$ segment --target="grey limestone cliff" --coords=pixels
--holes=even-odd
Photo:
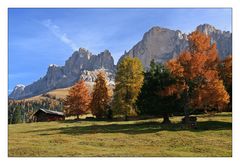
[[[188,48],[188,43],[187,34],[183,33],[179,30],[176,31],[156,26],[152,28],[147,32],[144,35],[141,41],[140,41],[121,57],[119,61],[126,56],[134,57],[138,57],[141,61],[145,69],[149,68],[150,61],[153,59],[159,63],[163,63],[172,58],[176,57],[179,53]],[[210,36],[212,42],[216,42],[219,55],[222,59],[228,55],[232,53],[232,34],[229,32],[218,30],[214,27],[208,24],[199,25],[199,26],[195,29],[205,34]]]
[[[115,67],[113,58],[108,50],[106,50],[97,55],[94,55],[86,49],[80,48],[79,51],[75,51],[70,58],[66,61],[64,66],[58,66],[53,64],[49,65],[46,75],[42,78],[35,82],[27,86],[16,86],[12,93],[9,96],[9,98],[16,99],[21,99],[26,98],[44,93],[54,89],[68,87],[72,85],[81,79],[92,82],[95,81],[98,71],[102,69],[106,71],[108,76],[108,81],[114,81],[114,72]]]

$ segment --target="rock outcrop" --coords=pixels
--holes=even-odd
[[[12,95],[16,97],[17,98],[22,96],[24,92],[25,86],[21,84],[17,84],[19,85],[16,85],[11,94]]]
[[[30,97],[45,93],[51,90],[59,88],[63,88],[71,86],[79,80],[82,79],[86,81],[91,82],[95,81],[97,75],[100,70],[105,70],[107,74],[109,82],[114,82],[114,75],[115,69],[114,62],[113,58],[108,50],[106,50],[97,55],[94,55],[86,49],[80,48],[79,51],[74,52],[70,58],[66,61],[64,66],[58,66],[53,64],[49,65],[46,75],[42,78],[35,82],[27,86],[16,86],[12,93],[9,96],[9,98],[16,99],[21,99]]]
[[[126,56],[127,55],[133,57],[138,57],[141,61],[145,69],[149,67],[151,60],[154,59],[156,63],[157,62],[162,63],[176,56],[182,51],[186,49],[188,45],[187,40],[187,35],[178,30],[176,31],[164,28],[158,27],[154,27],[144,34],[143,39],[139,42],[129,51],[124,54],[120,60]]]
[[[217,29],[213,26],[208,24],[202,24],[204,25],[200,25],[195,29],[202,32],[205,34],[210,36],[213,43],[214,41],[217,45],[218,52],[221,59],[222,59],[231,54],[232,54],[232,33],[231,33],[228,31],[222,31]]]

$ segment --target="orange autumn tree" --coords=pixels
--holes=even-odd
[[[166,95],[170,95],[176,92],[180,92],[184,103],[184,109],[186,121],[187,121],[190,114],[190,109],[201,109],[205,110],[218,109],[218,110],[224,107],[229,101],[229,96],[223,84],[223,80],[220,80],[217,68],[218,62],[218,55],[215,42],[212,44],[209,37],[198,31],[196,31],[191,33],[188,37],[189,43],[189,49],[181,53],[178,57],[167,62],[166,66],[175,77],[177,80],[176,84],[166,88]]]
[[[97,79],[95,80],[95,84],[93,90],[91,104],[91,108],[92,114],[96,116],[96,118],[104,118],[109,117],[109,112],[111,97],[111,92],[107,84],[106,75],[107,74],[103,71],[100,71],[98,75],[97,74]]]
[[[89,111],[89,106],[91,98],[90,97],[88,88],[83,80],[82,80],[78,82],[72,87],[71,87],[64,103],[64,111],[66,115],[67,116],[77,115],[77,119],[79,119],[79,116],[85,114],[87,114]]]

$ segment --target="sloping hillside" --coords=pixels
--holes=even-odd
[[[51,96],[49,97],[54,97],[63,99],[67,96],[68,92],[68,90],[72,87],[67,87],[69,88],[61,88],[53,90],[44,94],[43,94],[36,96],[25,99],[26,100],[31,101],[29,100],[33,100],[46,99],[44,98]],[[93,82],[85,82],[86,84],[89,88],[89,89],[91,93],[94,84]]]
[[[37,100],[46,98],[47,95],[51,96],[55,96],[57,98],[65,98],[68,93],[68,91],[70,88],[70,87],[68,88],[62,88],[50,91],[51,92],[48,92],[45,94],[40,95],[32,97],[26,99],[24,99],[28,101],[33,100]]]

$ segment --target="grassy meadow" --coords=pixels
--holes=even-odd
[[[68,88],[60,88],[53,90],[50,91],[45,94],[47,94],[53,96],[55,96],[57,98],[62,98],[60,99],[66,98],[67,94],[68,96],[68,92],[70,88],[71,87],[66,87]],[[23,100],[29,101],[36,100],[45,99],[47,98],[41,95],[36,95],[38,96],[34,96]],[[90,91],[91,91],[93,87],[93,83],[89,82],[85,82],[87,86],[88,86]]]
[[[23,157],[28,156],[35,157],[39,156],[43,157],[68,156],[79,156],[83,157],[96,156],[107,156],[116,157],[120,156],[133,157],[139,156],[160,157],[204,157],[212,156],[221,157],[219,156],[230,157],[232,154],[232,113],[220,113],[213,115],[198,115],[198,128],[190,130],[184,129],[180,123],[182,117],[172,117],[171,120],[174,124],[170,125],[161,125],[162,119],[152,119],[133,121],[90,121],[82,120],[80,121],[68,120],[60,122],[49,122],[22,124],[9,125],[9,157]]]

